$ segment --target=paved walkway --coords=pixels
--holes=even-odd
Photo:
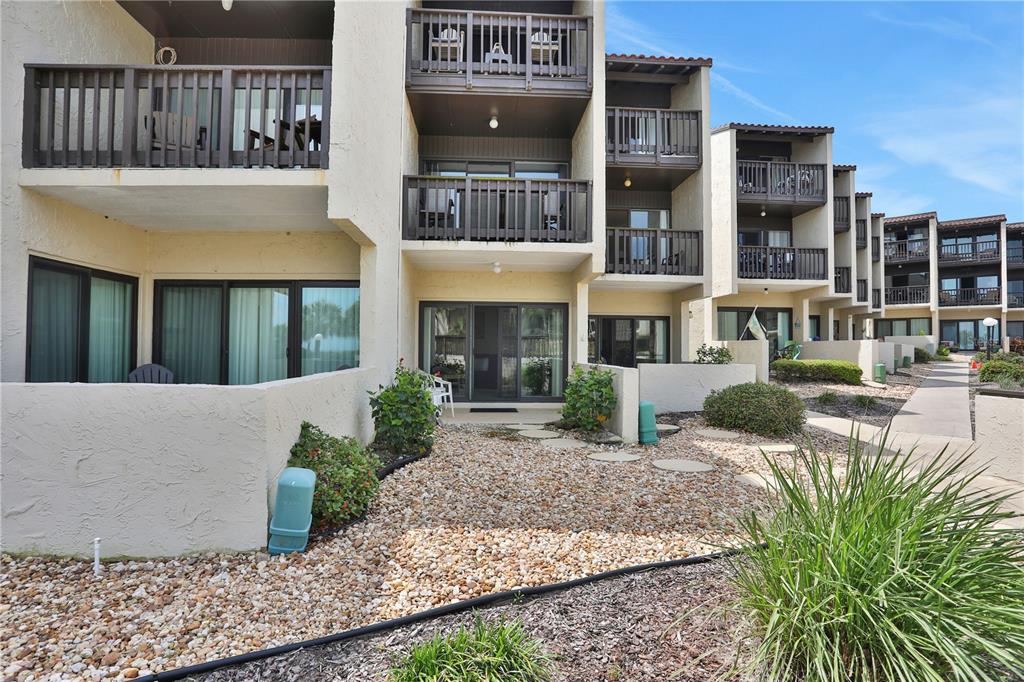
[[[897,433],[916,434],[939,437],[973,440],[969,406],[969,365],[965,362],[936,363],[929,374],[892,420],[892,431]]]

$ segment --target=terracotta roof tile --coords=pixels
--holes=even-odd
[[[783,134],[789,133],[818,135],[823,134],[830,134],[834,133],[834,128],[827,126],[801,126],[743,123],[731,122],[715,129],[715,131],[730,129],[746,132],[772,134],[772,133]]]
[[[1013,223],[1007,223],[1005,228],[1009,231],[1024,231],[1024,222],[1017,222]]]
[[[873,212],[871,215],[872,218],[883,218],[885,217],[885,213],[883,212]]]
[[[939,221],[938,226],[947,228],[956,227],[966,227],[991,224],[1006,221],[1006,216],[1002,214],[997,215],[983,216],[969,218],[959,219],[948,221]]]
[[[908,223],[937,218],[936,211],[901,216],[897,216],[885,219],[885,225]]]
[[[653,62],[671,64],[698,66],[712,66],[713,61],[711,58],[699,57],[653,56],[655,55],[623,54],[609,53],[605,55],[607,61],[620,61]]]
[[[833,164],[833,171],[839,171],[843,172],[852,171],[856,171],[857,168],[856,165],[850,164]]]
[[[863,192],[856,192],[855,195],[858,198],[869,198],[873,196],[873,192],[867,192],[861,191]]]

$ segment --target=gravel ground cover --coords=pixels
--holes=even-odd
[[[653,446],[625,448],[642,459],[621,464],[587,460],[586,454],[616,446],[589,445],[584,449],[558,451],[490,427],[447,427],[439,432],[433,455],[388,476],[365,519],[315,543],[303,554],[271,558],[264,554],[202,555],[167,561],[130,561],[108,564],[97,580],[88,561],[3,557],[0,563],[0,658],[5,680],[127,678],[319,636],[496,591],[567,580],[624,566],[708,553],[736,539],[735,514],[765,504],[765,492],[736,478],[737,474],[765,470],[757,445],[778,441],[745,435],[729,442],[696,436],[704,421],[694,417],[681,421],[682,430]],[[674,473],[653,468],[652,460],[684,457],[714,466],[705,473]]]
[[[303,650],[190,678],[202,682],[321,680],[344,682],[385,682],[389,668],[415,645],[463,626],[471,626],[477,617],[490,621],[518,619],[530,635],[543,641],[545,651],[555,659],[557,682],[601,681],[660,682],[671,679],[682,682],[707,680],[720,671],[730,671],[737,649],[736,634],[742,622],[737,612],[723,608],[733,597],[727,561],[663,569],[598,582],[545,596],[444,617],[357,640]]]

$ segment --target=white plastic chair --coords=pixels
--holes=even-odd
[[[448,404],[450,414],[454,418],[454,409],[452,383],[437,376],[433,376],[432,400],[439,418],[443,412],[444,404]]]

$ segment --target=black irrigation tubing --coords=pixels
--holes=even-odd
[[[207,673],[222,668],[265,659],[302,649],[321,646],[391,630],[408,625],[448,615],[518,599],[536,597],[612,578],[658,569],[701,564],[724,558],[742,551],[737,548],[720,552],[624,567],[572,580],[494,593],[466,600],[322,637],[311,639],[161,672],[137,678],[136,682],[150,682],[180,680],[192,675]]]

